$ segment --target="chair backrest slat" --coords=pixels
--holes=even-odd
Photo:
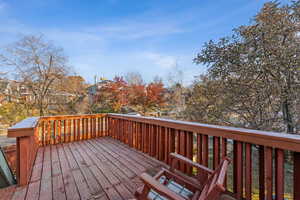
[[[217,168],[214,172],[214,173],[210,175],[210,176],[204,185],[203,190],[202,190],[198,200],[214,200],[218,198],[221,192],[225,191],[225,185],[224,187],[225,182],[225,178],[227,173],[228,166],[230,162],[231,161],[227,158],[225,158]]]

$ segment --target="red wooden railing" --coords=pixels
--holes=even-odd
[[[8,129],[8,137],[15,137],[17,142],[17,180],[19,185],[24,185],[28,183],[36,154],[39,146],[77,141],[103,136],[107,136],[108,130],[106,114],[94,114],[92,115],[75,115],[61,116],[35,117],[26,119]]]
[[[115,114],[97,114],[93,115],[55,116],[28,119],[9,129],[8,137],[17,137],[18,161],[18,183],[22,185],[28,182],[33,163],[38,146],[48,145],[82,140],[105,136],[109,136],[118,140],[163,162],[170,163],[169,153],[176,152],[211,168],[216,168],[223,156],[232,157],[232,169],[227,178],[228,191],[238,199],[253,199],[253,194],[258,193],[260,199],[275,199],[279,200],[284,198],[284,193],[293,193],[293,199],[300,199],[300,192],[298,188],[300,184],[300,136],[281,133],[276,133],[245,129],[219,126],[163,119]],[[181,163],[179,169],[190,175],[197,175],[197,171]]]
[[[209,166],[214,169],[220,162],[221,158],[225,156],[231,157],[233,161],[233,167],[232,174],[227,177],[228,189],[237,199],[245,199],[249,200],[253,198],[255,187],[254,180],[258,177],[256,186],[258,187],[259,199],[265,200],[283,200],[285,189],[294,193],[294,199],[300,199],[300,136],[281,133],[276,133],[245,129],[211,125],[196,123],[154,118],[115,114],[109,114],[108,119],[110,136],[123,142],[134,148],[139,150],[169,164],[171,160],[169,156],[171,152],[176,152],[184,156],[195,160],[202,165]],[[191,174],[195,173],[193,169],[181,163],[180,168],[184,173]],[[292,175],[286,178],[285,165],[290,162],[293,167]],[[293,182],[290,187],[286,182]],[[253,162],[254,158],[258,160],[258,163]]]
[[[40,145],[44,146],[50,144],[55,144],[76,141],[94,138],[96,137],[107,136],[107,127],[108,129],[106,118],[106,114],[92,114],[88,115],[77,115],[61,116],[57,116],[41,117],[39,121],[40,136],[39,141]]]

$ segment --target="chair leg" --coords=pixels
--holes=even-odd
[[[135,195],[137,199],[138,200],[147,200],[147,197],[150,191],[150,188],[145,185],[144,187],[143,185],[143,188],[141,192],[136,191]]]

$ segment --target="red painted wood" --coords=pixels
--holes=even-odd
[[[57,145],[57,143],[60,143],[62,142],[62,140],[61,136],[62,138],[61,133],[61,120],[57,120],[57,130],[58,128],[57,133],[57,139],[55,140]]]
[[[56,144],[57,135],[55,134],[57,133],[56,120],[54,120],[53,123],[53,127],[52,128],[53,132],[53,136],[51,138],[51,144]]]
[[[202,164],[202,142],[203,144],[202,140],[202,136],[201,134],[197,134],[197,162],[200,164]]]
[[[187,141],[185,142],[187,142],[186,151],[186,157],[190,159],[191,160],[193,160],[193,132],[186,132],[186,137]],[[192,175],[192,169],[193,171],[192,167],[187,165],[186,168],[188,174],[191,175]]]
[[[169,148],[170,148],[170,152],[173,153],[175,152],[175,143],[176,137],[175,130],[174,129],[170,129],[170,140],[169,138],[170,143]],[[170,162],[170,156],[169,158],[169,164]]]
[[[64,129],[63,138],[63,142],[64,144],[67,140],[67,136],[66,138],[67,134],[67,129],[66,124],[66,120],[63,120],[63,124],[64,128],[63,131]]]
[[[227,155],[227,139],[226,138],[222,138],[221,141],[222,151],[221,155],[222,153],[222,159],[224,159]],[[225,182],[224,184],[227,188],[227,177],[225,177]]]
[[[265,198],[265,155],[264,146],[259,146],[259,199],[263,199],[264,200]]]
[[[155,126],[155,141],[156,139],[155,144],[156,149],[155,154],[156,159],[160,160],[159,159],[159,149],[160,151],[159,147],[160,145],[159,141],[160,143],[159,138],[160,134],[160,130],[159,126]]]
[[[243,196],[243,144],[240,142],[234,141],[234,162],[233,166],[234,174],[234,181],[233,190],[235,194],[237,199],[241,199]]]
[[[245,146],[246,147],[245,154],[245,196],[246,200],[251,200],[252,198],[252,145],[248,143],[246,143]]]
[[[300,199],[300,188],[299,190],[300,182],[300,153],[298,152],[294,152],[294,181],[294,199],[296,200]]]
[[[280,149],[276,149],[275,152],[275,190],[276,200],[283,200],[284,198],[284,151]]]
[[[213,137],[213,169],[217,169],[215,168],[219,165],[220,161],[220,137]]]
[[[160,159],[158,160],[164,161],[165,159],[165,153],[166,149],[165,142],[165,129],[164,127],[160,127],[160,134],[159,139],[160,143],[159,141],[160,146],[159,157]]]
[[[71,137],[71,141],[76,141],[76,119],[73,119],[73,132]]]
[[[78,119],[77,122],[77,135],[76,139],[77,141],[81,140],[81,125],[80,121],[82,120]]]
[[[266,194],[266,200],[272,200],[273,182],[273,175],[272,152],[272,148],[268,147],[265,147],[265,172]]]
[[[180,153],[182,156],[186,156],[186,148],[187,150],[186,146],[187,144],[186,140],[187,142],[186,133],[183,131],[179,131],[180,143]],[[185,173],[186,173],[186,164],[182,162],[180,164],[180,170]]]
[[[208,150],[209,146],[208,137],[207,135],[203,135],[202,138],[203,143],[202,144],[202,163],[204,166],[208,166],[208,155],[209,151]]]

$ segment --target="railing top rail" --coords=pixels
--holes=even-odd
[[[31,118],[27,118],[18,123],[17,123],[13,126],[8,129],[8,137],[19,137],[32,135],[32,131],[38,124],[40,117],[29,117]]]
[[[60,119],[60,120],[64,119],[77,118],[94,117],[99,117],[107,115],[105,113],[101,113],[99,114],[88,114],[72,115],[59,115],[49,116],[45,116],[41,117],[41,120],[56,120]]]
[[[107,115],[102,113],[100,114],[92,114],[72,115],[62,115],[50,116],[34,117],[30,117],[23,120],[15,124],[15,125],[8,129],[8,137],[18,137],[29,136],[33,134],[32,130],[39,124],[39,122],[46,120],[58,120],[73,119],[77,119],[95,117],[100,117],[105,116]]]
[[[38,125],[39,117],[30,117],[28,118],[27,118],[23,120],[22,121],[17,123],[13,126],[8,129],[9,131],[17,129],[27,129],[36,127],[37,123]]]
[[[272,132],[257,130],[248,129],[214,125],[183,121],[151,117],[135,116],[131,115],[119,114],[110,113],[108,116],[116,118],[151,124],[180,130],[193,132],[203,134],[214,136],[219,136],[239,141],[260,145],[269,146],[276,148],[294,151],[300,152],[300,135],[288,134],[286,133]]]

